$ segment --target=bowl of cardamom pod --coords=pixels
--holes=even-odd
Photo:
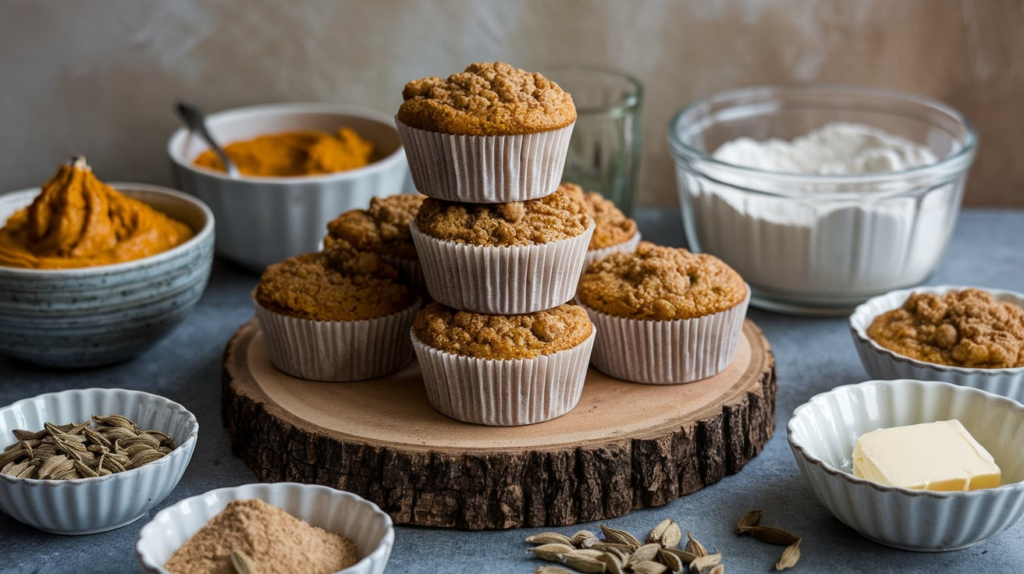
[[[45,394],[22,400],[0,409],[0,509],[22,523],[50,533],[69,535],[93,534],[123,527],[141,518],[168,496],[178,483],[189,463],[197,443],[198,425],[196,417],[181,405],[163,397],[139,391],[95,388]]]

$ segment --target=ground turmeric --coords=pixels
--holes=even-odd
[[[298,131],[262,136],[249,140],[230,143],[223,148],[243,176],[286,177],[328,174],[358,168],[369,164],[374,144],[363,139],[352,129],[343,127],[335,134],[317,131]],[[193,161],[195,165],[225,172],[222,162],[212,150],[206,150]]]
[[[63,165],[30,205],[11,216],[0,230],[0,266],[42,269],[77,268],[113,264],[142,258],[168,250],[188,240],[195,234],[188,226],[157,211],[140,201],[123,195],[96,178],[82,156],[69,165]]]

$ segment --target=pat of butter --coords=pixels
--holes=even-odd
[[[962,491],[996,487],[1000,485],[1001,472],[990,453],[972,437],[958,420],[946,421],[875,430],[858,437],[853,453],[854,476],[880,483],[904,488],[940,491]]]

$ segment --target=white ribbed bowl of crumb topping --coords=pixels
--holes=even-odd
[[[158,430],[172,437],[178,447],[164,457],[138,468],[105,476],[70,480],[45,480],[21,478],[0,474],[0,509],[22,523],[54,534],[77,535],[99,533],[126,526],[142,517],[167,497],[177,484],[188,466],[196,445],[199,427],[195,416],[179,404],[159,396],[135,390],[94,388],[45,394],[22,400],[0,409],[0,446],[5,447],[16,442],[13,429],[42,431],[45,422],[60,424],[88,421],[92,415],[120,414],[131,419],[143,430]]]
[[[182,545],[234,500],[258,499],[282,509],[289,514],[311,525],[340,535],[354,542],[360,558],[357,563],[334,574],[383,574],[388,561],[394,541],[395,534],[391,518],[375,504],[351,493],[323,486],[294,483],[255,483],[235,487],[218,489],[183,500],[159,512],[141,531],[135,548],[137,557],[144,571],[153,574],[170,574],[163,566]]]
[[[905,380],[871,381],[840,387],[815,396],[795,410],[787,426],[789,444],[799,469],[818,499],[836,518],[868,539],[900,549],[930,552],[957,550],[977,544],[1011,527],[1024,513],[1024,438],[1024,405],[984,391],[941,382]],[[871,430],[958,419],[973,437],[991,453],[1002,472],[1002,485],[996,488],[950,492],[915,490],[884,485],[852,475],[852,454],[857,438]]]
[[[940,294],[972,288],[965,286],[928,286],[894,291],[871,299],[857,307],[849,319],[852,336],[862,363],[869,376],[875,379],[909,379],[943,381],[966,387],[976,388],[1010,398],[1024,404],[1024,368],[969,368],[943,365],[914,359],[894,352],[880,345],[868,336],[867,331],[875,317],[902,306],[913,292]],[[1024,307],[1024,294],[1012,291],[984,288],[979,288],[991,294],[995,300]]]

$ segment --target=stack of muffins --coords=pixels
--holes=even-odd
[[[396,120],[417,189],[427,197],[410,227],[429,294],[436,302],[419,312],[412,330],[413,345],[420,363],[429,401],[441,413],[466,422],[507,426],[537,423],[566,414],[579,402],[596,332],[584,309],[571,304],[595,226],[583,203],[559,185],[576,112],[570,95],[540,75],[499,63],[474,65],[446,79],[430,77],[408,83]]]

